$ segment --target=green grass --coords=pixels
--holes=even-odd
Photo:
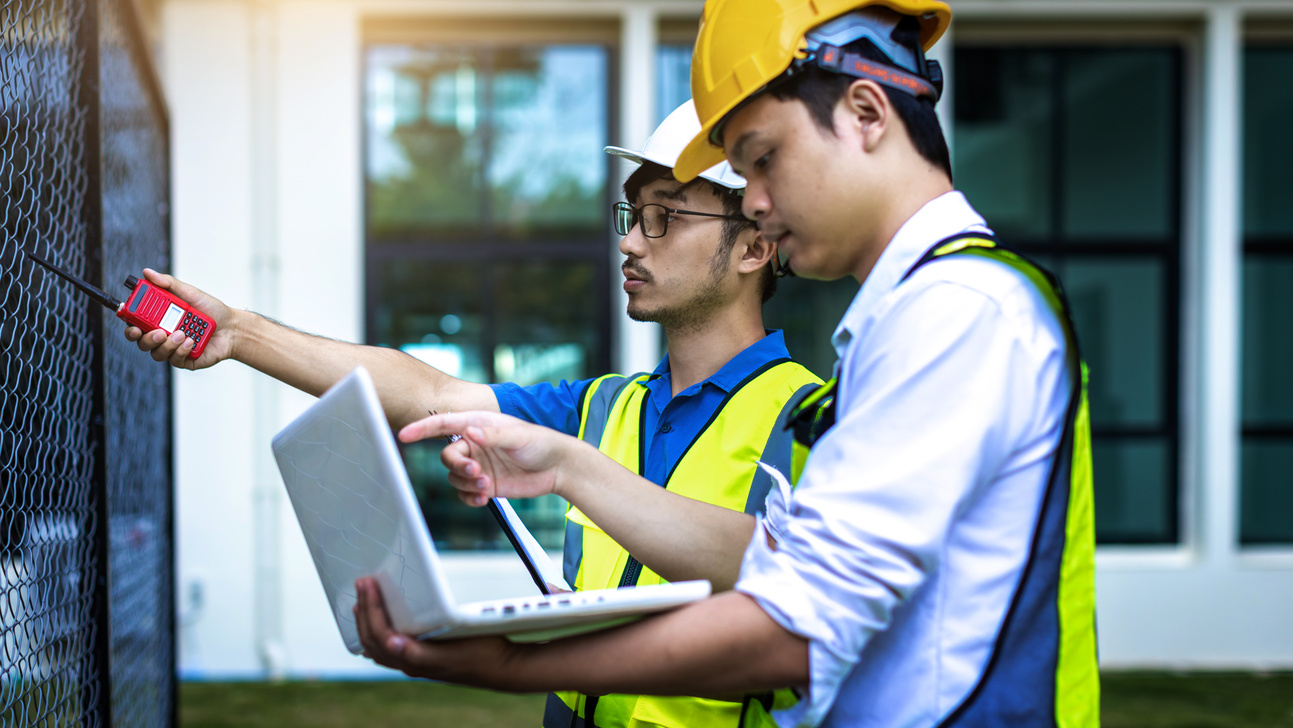
[[[180,723],[184,728],[265,727],[378,728],[534,726],[540,725],[544,696],[533,695],[516,696],[422,682],[392,681],[367,683],[325,682],[249,683],[182,683],[180,690]],[[1108,673],[1102,679],[1102,724],[1106,728],[1293,728],[1293,674],[1220,673],[1216,674]]]
[[[1165,673],[1110,673],[1102,677],[1103,724],[1105,728],[1270,728],[1293,727],[1293,673],[1261,674],[1245,673],[1187,674]]]
[[[414,681],[373,682],[182,683],[180,687],[180,725],[186,728],[283,728],[311,726],[321,728],[411,728],[468,728],[492,726],[540,726],[545,697],[541,695],[513,695]]]

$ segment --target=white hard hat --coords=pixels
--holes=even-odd
[[[647,161],[672,169],[685,146],[700,132],[701,126],[693,101],[689,99],[670,114],[648,139],[640,152],[616,146],[605,146],[606,153],[630,160],[638,164]],[[729,164],[725,161],[702,172],[699,176],[727,189],[742,190],[746,185],[745,179],[734,172]]]

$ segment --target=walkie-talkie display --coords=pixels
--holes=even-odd
[[[214,321],[171,293],[135,276],[128,276],[123,285],[132,292],[123,303],[98,288],[66,272],[34,253],[26,252],[27,256],[76,286],[92,298],[115,312],[116,316],[131,325],[139,328],[145,333],[158,329],[163,330],[168,336],[178,330],[194,341],[194,347],[188,356],[191,360],[199,358],[216,329]]]

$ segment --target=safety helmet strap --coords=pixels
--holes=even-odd
[[[920,44],[906,45],[894,39],[894,34],[906,16],[884,6],[870,6],[848,12],[809,30],[805,35],[806,55],[792,63],[787,73],[791,74],[806,65],[816,65],[830,72],[868,79],[915,96],[936,102],[941,95],[943,81],[941,67],[936,61],[927,60]],[[859,54],[843,52],[842,48],[861,40],[867,40],[886,60],[880,61],[863,57]]]
[[[873,81],[877,83],[936,103],[941,96],[943,85],[942,70],[937,61],[926,61],[928,79],[893,66],[866,58],[856,53],[848,53],[833,45],[821,45],[806,62],[828,71]]]

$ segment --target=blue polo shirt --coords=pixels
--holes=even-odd
[[[770,362],[789,358],[782,331],[770,331],[765,337],[745,349],[710,377],[672,396],[671,372],[667,355],[645,383],[649,393],[644,425],[648,434],[644,477],[661,486],[689,445],[712,418],[729,393],[752,374]],[[564,380],[557,384],[541,383],[525,387],[509,383],[491,385],[503,413],[573,435],[578,435],[580,397],[593,379],[571,382]]]

